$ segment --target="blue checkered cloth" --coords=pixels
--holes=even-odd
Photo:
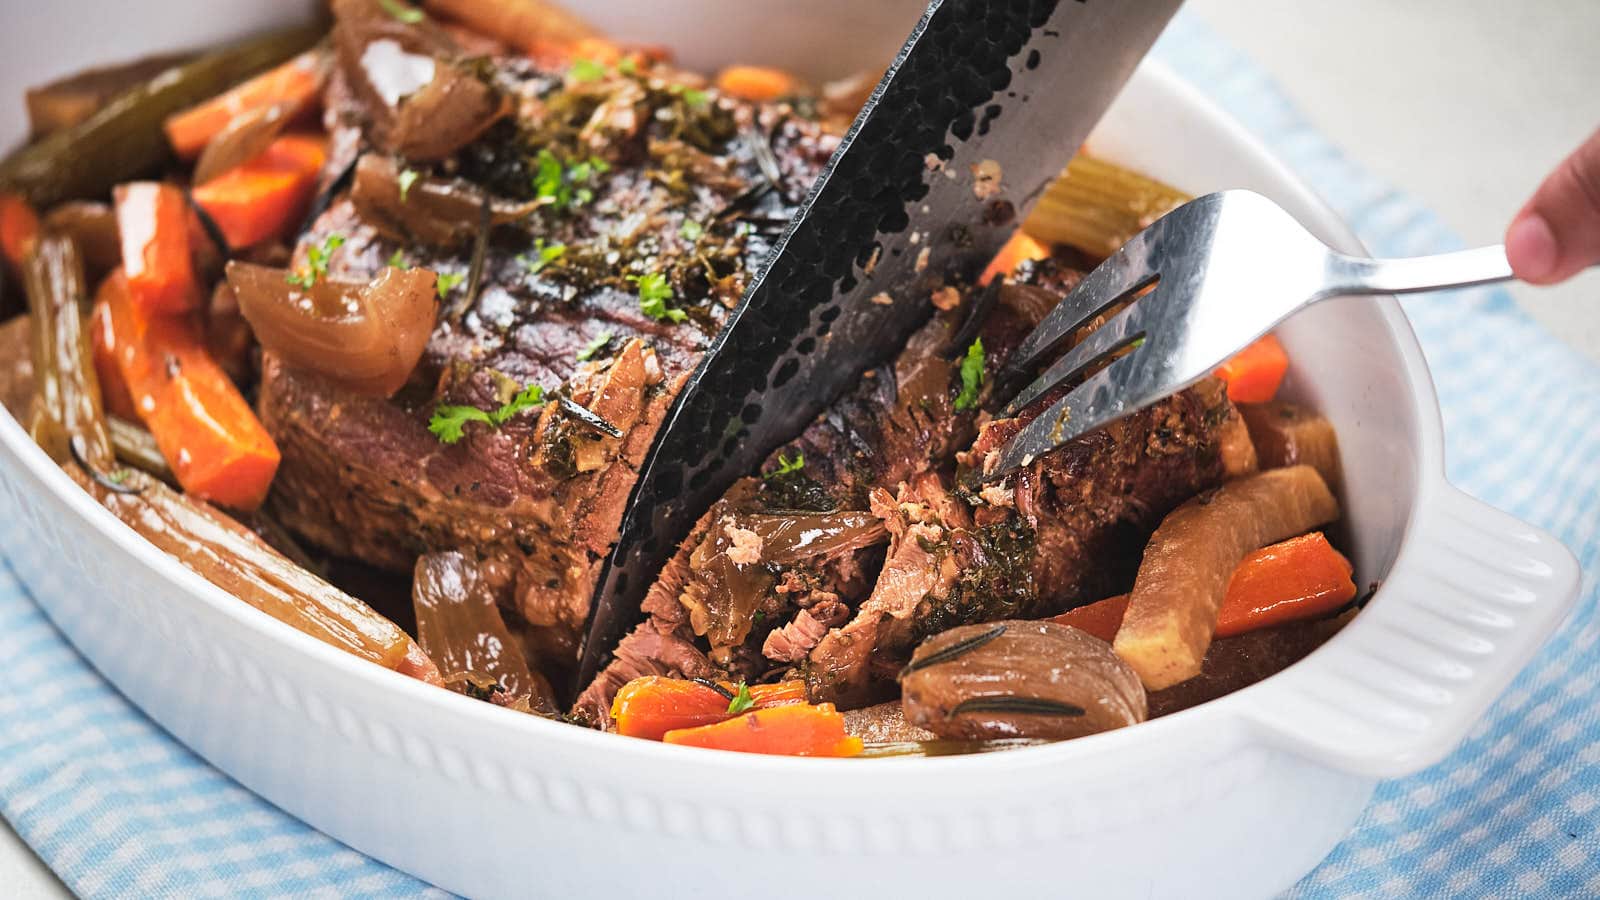
[[[1583,600],[1575,614],[1449,760],[1419,775],[1383,784],[1360,822],[1323,864],[1292,891],[1293,896],[1600,896],[1600,634],[1594,577],[1600,557],[1600,370],[1534,325],[1502,291],[1480,290],[1406,304],[1436,380],[1446,424],[1449,477],[1460,487],[1554,533],[1578,553],[1586,573]],[[237,785],[164,733],[86,664],[38,610],[7,567],[0,568],[0,812],[68,886],[82,896],[328,895],[401,897],[429,893],[431,889],[322,835]],[[1353,165],[1302,120],[1262,72],[1188,16],[1180,16],[1158,45],[1157,54],[1244,123],[1330,202],[1377,256],[1406,256],[1456,249],[1462,245],[1429,212]],[[11,554],[30,552],[25,538],[0,531],[0,540]]]

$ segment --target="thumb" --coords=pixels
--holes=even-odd
[[[1517,277],[1532,284],[1552,284],[1565,280],[1586,267],[1600,261],[1600,130],[1597,130],[1547,177],[1509,226],[1505,239],[1508,260]]]

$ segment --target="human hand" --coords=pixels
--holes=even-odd
[[[1555,284],[1600,261],[1600,130],[1597,130],[1547,177],[1509,226],[1505,238],[1507,258],[1516,276],[1526,282],[1543,285]]]

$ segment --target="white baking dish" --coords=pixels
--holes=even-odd
[[[1287,886],[1326,855],[1363,808],[1378,778],[1416,771],[1445,755],[1555,628],[1577,593],[1577,564],[1553,538],[1463,495],[1442,479],[1440,416],[1422,355],[1395,302],[1343,300],[1312,309],[1282,329],[1295,361],[1291,389],[1337,422],[1347,475],[1346,520],[1362,583],[1384,583],[1367,611],[1312,657],[1251,689],[1146,725],[1057,745],[980,757],[871,761],[797,760],[709,752],[623,739],[535,719],[445,693],[344,655],[239,603],[161,554],[94,504],[40,453],[13,419],[0,414],[0,515],[20,519],[38,542],[5,550],[50,616],[99,669],[168,730],[254,791],[354,847],[451,890],[482,896],[575,894],[828,897],[881,891],[897,895],[1259,896]],[[1092,140],[1097,151],[1194,192],[1246,186],[1274,197],[1343,250],[1361,250],[1329,210],[1230,121],[1157,65],[1142,68]],[[596,5],[595,17],[621,33],[677,45],[692,63],[773,59],[823,74],[879,59],[908,26],[911,4],[812,3],[777,29],[736,32],[796,7],[775,1],[716,4],[707,0],[659,11],[645,2]],[[72,0],[7,17],[0,64],[0,144],[20,134],[20,87],[86,64],[243,32],[302,11],[243,0],[111,6]]]

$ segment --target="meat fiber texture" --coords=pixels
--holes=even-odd
[[[426,267],[443,275],[440,319],[408,384],[390,399],[356,395],[267,355],[258,408],[284,456],[274,488],[274,510],[286,525],[323,550],[401,572],[425,552],[457,550],[470,556],[493,584],[508,585],[520,616],[570,648],[584,622],[602,558],[610,550],[639,465],[665,413],[788,215],[831,152],[835,140],[782,107],[745,105],[722,97],[692,103],[668,71],[608,77],[575,85],[516,60],[498,60],[491,81],[517,111],[442,163],[395,162],[492,199],[495,224],[486,236],[479,284],[469,272],[479,226],[465,245],[436,246],[396,232],[393,222],[366,221],[348,195],[339,193],[298,242],[294,258],[303,266],[310,250],[333,246],[327,277],[366,281],[390,263]],[[343,69],[332,78],[326,101],[338,164],[350,165],[359,151],[374,152],[368,116]],[[444,443],[429,430],[430,417],[442,403],[495,410],[529,384],[542,387],[547,402],[496,427],[470,422],[456,443]],[[686,311],[685,322],[649,316],[642,307],[640,281],[660,274],[674,291],[666,306]],[[617,438],[587,424],[557,398],[581,406],[621,432]],[[543,150],[557,165],[556,197],[538,185]],[[758,166],[754,141],[766,141],[777,161],[776,173]],[[554,247],[561,253],[548,261],[539,250]]]
[[[649,594],[649,620],[621,643],[613,664],[585,691],[577,710],[603,724],[611,693],[632,676],[716,671],[723,677],[762,678],[799,674],[813,698],[855,707],[894,696],[894,676],[919,640],[957,625],[1020,616],[1046,616],[1111,593],[1130,582],[1144,541],[1166,512],[1223,476],[1222,436],[1240,426],[1219,385],[1207,383],[1050,454],[999,486],[961,488],[957,464],[973,469],[1021,424],[1016,420],[994,421],[974,408],[954,409],[961,386],[957,359],[974,333],[984,342],[987,373],[997,372],[1026,331],[1075,284],[1078,274],[1055,260],[1028,266],[987,305],[978,291],[965,291],[960,306],[936,316],[914,336],[897,360],[867,378],[764,466],[765,477],[745,480],[702,520]],[[772,578],[751,584],[773,586],[745,608],[759,610],[739,648],[716,647],[691,616],[713,583],[704,549],[719,527],[738,526],[739,512],[791,510],[806,504],[868,511],[883,523],[884,546],[857,550],[849,566],[776,564],[757,553],[746,565],[765,568]],[[684,645],[701,648],[688,667],[677,669],[647,651],[669,634],[681,665]],[[803,452],[805,467],[797,476],[772,475]]]

